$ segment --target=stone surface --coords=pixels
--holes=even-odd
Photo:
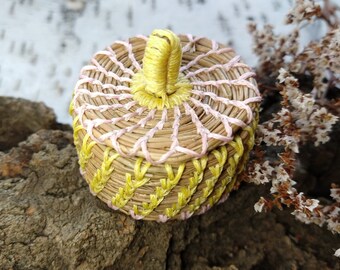
[[[90,194],[87,185],[79,173],[76,152],[72,143],[72,135],[70,131],[56,130],[41,130],[32,134],[18,145],[5,152],[0,152],[0,269],[187,269],[340,269],[339,260],[333,256],[335,249],[339,247],[339,236],[333,235],[326,229],[300,223],[287,210],[261,214],[255,214],[253,206],[259,197],[268,194],[268,187],[243,184],[238,191],[234,191],[226,202],[213,208],[204,215],[191,218],[187,221],[177,221],[160,224],[153,222],[136,221],[122,214],[112,211]],[[25,112],[17,113],[17,118],[25,117]],[[15,134],[10,125],[8,134]],[[27,102],[19,100],[18,104]]]
[[[0,183],[0,209],[1,247],[0,260],[3,270],[12,268],[19,269],[90,269],[95,266],[99,269],[111,264],[122,255],[123,250],[133,240],[135,232],[135,222],[123,215],[113,215],[109,212],[98,209],[95,205],[95,199],[89,195],[86,185],[79,174],[76,152],[72,144],[72,135],[67,132],[59,131],[43,130],[30,136],[27,141],[20,143],[19,147],[12,149],[9,153],[2,156],[0,166],[5,166],[8,170],[1,169],[2,179]],[[15,157],[25,157],[20,161]],[[14,166],[10,165],[12,160],[15,162]]]
[[[56,117],[53,111],[41,103],[27,101],[23,99],[18,99],[0,96],[0,151],[8,149],[18,144],[19,142],[24,140],[30,134],[41,129],[50,129],[55,123]]]

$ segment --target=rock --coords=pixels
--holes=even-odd
[[[268,187],[243,184],[238,191],[234,191],[226,202],[215,207],[202,216],[193,217],[186,221],[175,221],[164,224],[153,222],[136,221],[125,215],[111,210],[104,204],[91,195],[86,183],[79,174],[76,151],[72,143],[72,132],[63,130],[40,130],[6,152],[0,152],[0,269],[203,269],[336,269],[340,267],[338,259],[333,256],[335,248],[339,248],[339,237],[332,234],[324,228],[300,223],[287,210],[261,214],[255,214],[253,207],[258,198],[268,194]],[[17,105],[28,102],[18,100]],[[14,130],[10,130],[5,134],[13,134]]]
[[[94,198],[89,195],[86,185],[79,174],[76,152],[72,144],[72,134],[68,132],[43,130],[30,136],[27,141],[20,143],[19,147],[12,149],[9,153],[2,156],[0,164],[8,164],[9,160],[22,154],[26,157],[18,162],[15,158],[15,170],[1,171],[3,178],[0,182],[0,211],[1,245],[0,261],[3,268],[30,269],[89,269],[96,265],[96,270],[111,264],[117,258],[121,257],[124,249],[133,240],[135,231],[135,222],[123,215],[113,215],[107,211],[99,211],[94,202]]]
[[[49,129],[56,124],[56,117],[53,111],[42,103],[27,101],[23,99],[19,99],[8,97],[0,97],[0,152],[9,149],[25,139],[31,134],[41,129]]]

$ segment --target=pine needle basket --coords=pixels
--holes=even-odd
[[[168,30],[154,30],[150,37],[142,36],[131,37],[128,41],[117,41],[105,49],[96,53],[89,64],[83,67],[80,73],[80,78],[76,85],[70,107],[70,112],[73,117],[74,141],[79,157],[80,171],[89,185],[91,192],[113,209],[122,211],[136,219],[153,220],[164,222],[170,219],[185,219],[205,212],[215,204],[225,201],[235,184],[238,175],[242,172],[254,143],[254,132],[257,126],[259,105],[261,98],[251,68],[242,62],[232,49],[209,39],[190,35],[176,35]]]

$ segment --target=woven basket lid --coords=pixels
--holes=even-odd
[[[102,51],[96,53],[89,64],[81,70],[80,80],[77,82],[71,107],[73,112],[92,139],[97,143],[112,147],[121,157],[141,157],[153,164],[179,164],[195,158],[200,158],[212,150],[231,141],[236,133],[251,122],[260,100],[260,95],[251,70],[232,49],[209,39],[187,35],[179,35],[178,44],[173,40],[178,37],[168,30],[155,30],[150,37],[138,36],[131,38],[126,42],[117,41]],[[148,87],[148,80],[165,80],[165,86],[172,74],[179,84],[164,94],[168,98],[180,91],[184,93],[174,104],[149,105],[149,100],[138,99],[138,95]],[[161,100],[162,95],[151,90],[147,95]],[[151,38],[155,44],[148,45],[148,39],[152,43]]]

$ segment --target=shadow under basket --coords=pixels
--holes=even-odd
[[[258,109],[261,98],[251,68],[244,64],[232,49],[209,39],[184,35],[176,35],[168,30],[155,30],[149,37],[141,36],[134,37],[125,42],[117,41],[104,50],[96,53],[89,64],[83,67],[79,80],[76,85],[70,107],[70,112],[73,118],[74,140],[78,154],[81,173],[89,185],[91,192],[114,209],[122,211],[136,219],[153,220],[164,222],[170,219],[185,219],[205,212],[215,204],[222,202],[228,197],[245,165],[254,143],[254,135],[258,119]]]

